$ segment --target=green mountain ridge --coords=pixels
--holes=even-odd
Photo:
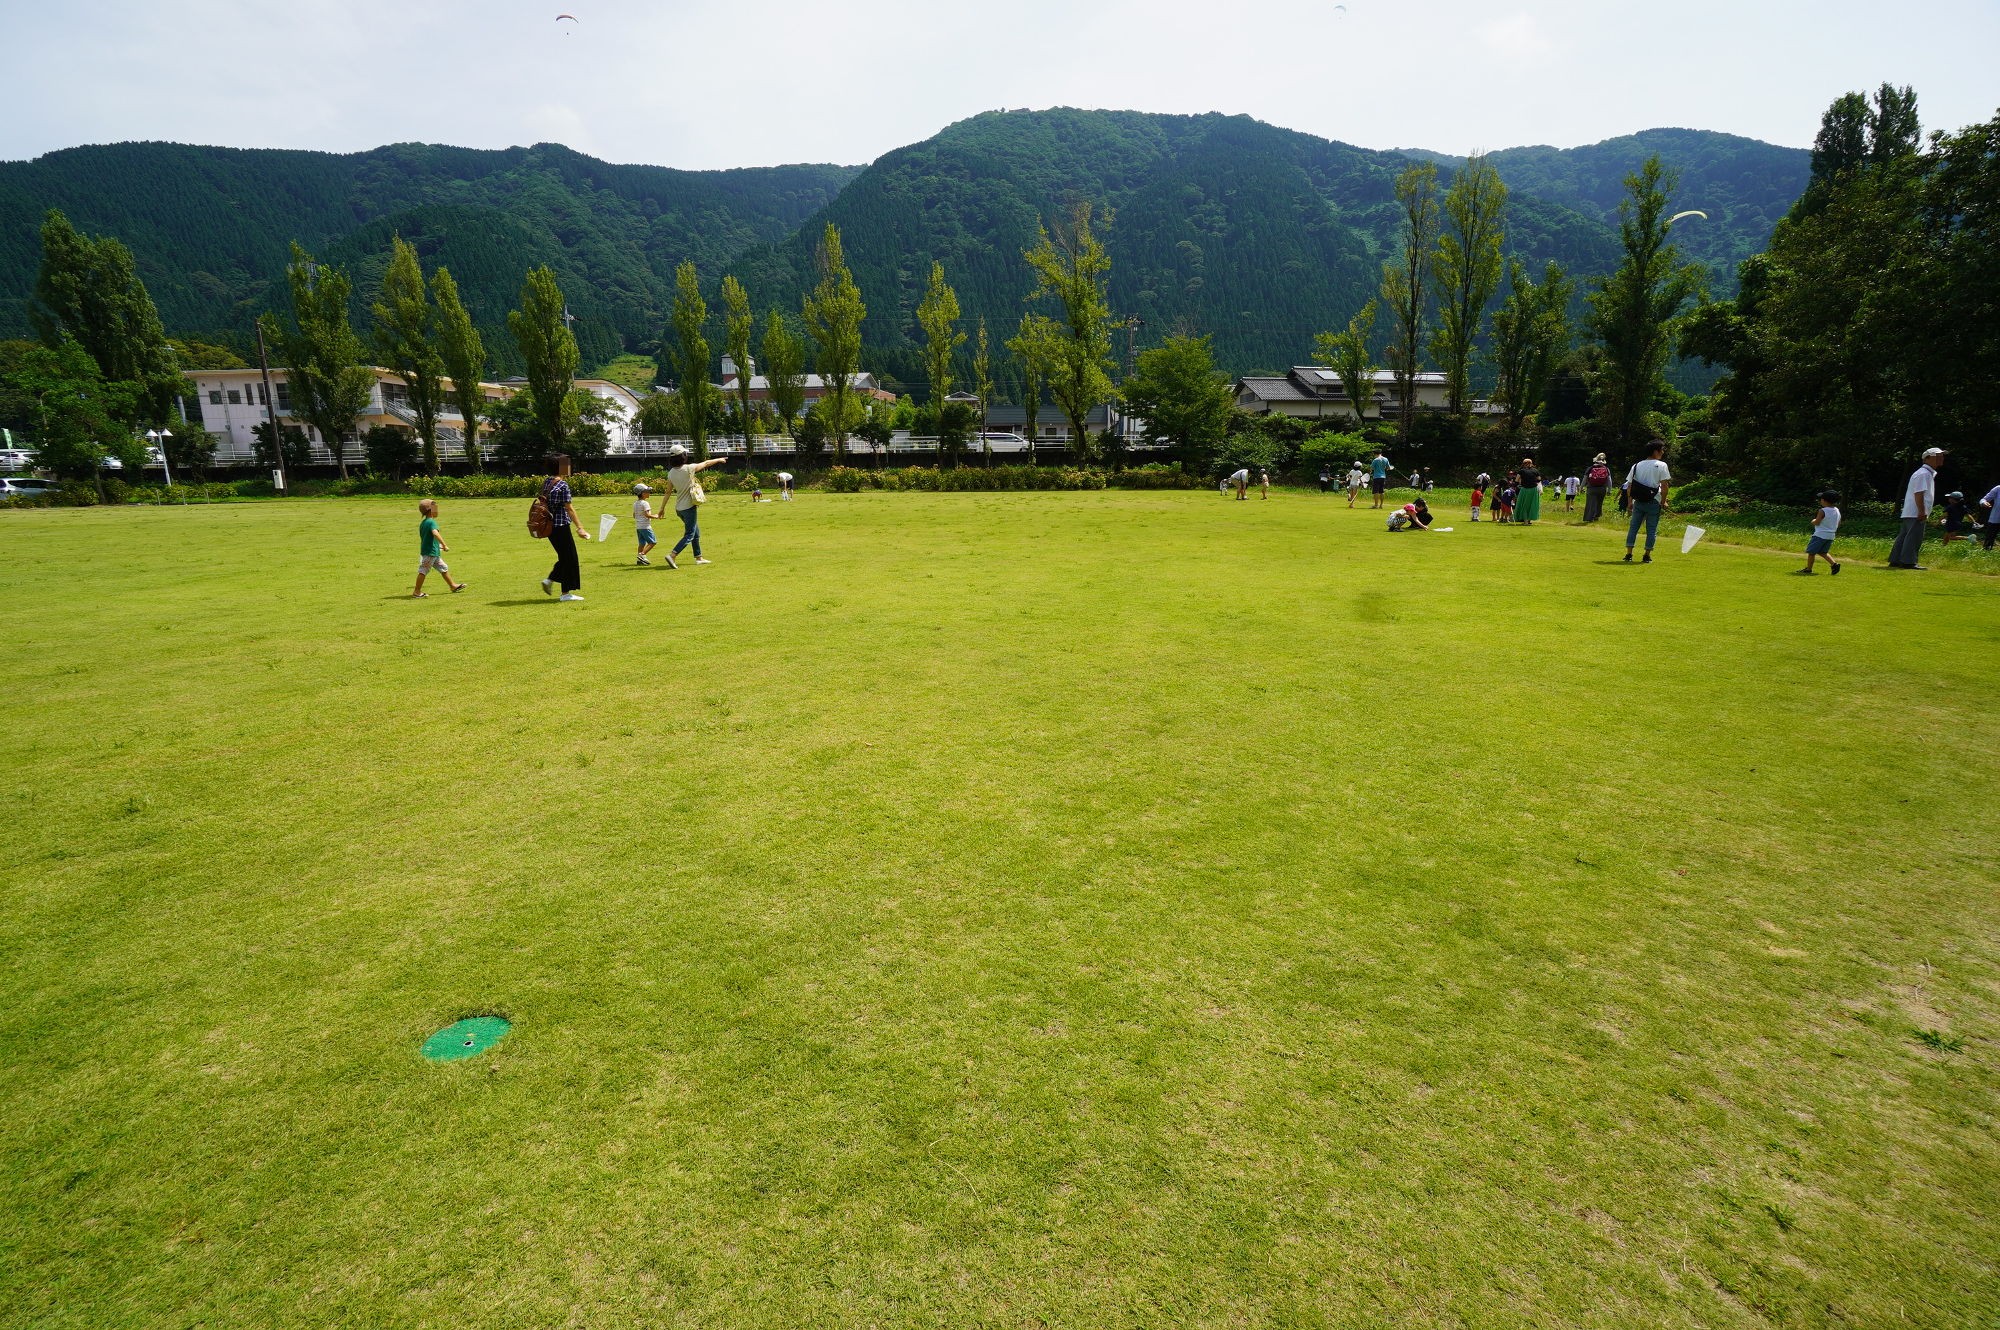
[[[125,239],[173,332],[242,336],[254,312],[280,297],[288,241],[351,270],[363,309],[378,283],[392,233],[414,241],[427,265],[450,265],[502,368],[512,367],[503,323],[527,267],[546,262],[559,273],[591,365],[659,336],[679,261],[694,260],[711,286],[728,270],[743,278],[757,306],[797,310],[824,222],[838,223],[871,313],[863,330],[874,367],[918,381],[914,311],[932,258],[944,262],[970,322],[984,316],[997,343],[1017,325],[1030,284],[1021,255],[1041,219],[1081,196],[1109,207],[1113,311],[1145,320],[1139,346],[1179,329],[1213,334],[1221,363],[1240,371],[1305,359],[1315,332],[1338,326],[1375,291],[1381,258],[1395,245],[1394,174],[1419,157],[1454,166],[1443,154],[1363,149],[1237,116],[1053,109],[976,115],[861,167],[806,165],[707,172],[613,165],[553,144],[493,151],[404,143],[353,154],[135,143],[73,149],[0,166],[0,313],[0,336],[24,333],[42,212],[60,206],[81,229]],[[1490,154],[1510,186],[1508,249],[1534,266],[1555,258],[1582,278],[1608,271],[1616,259],[1616,208],[1623,175],[1654,151],[1683,174],[1678,206],[1704,208],[1711,220],[1677,227],[1676,240],[1710,267],[1717,295],[1732,291],[1735,263],[1759,249],[1807,180],[1809,153],[1709,131],[1660,129],[1573,149],[1519,147]]]

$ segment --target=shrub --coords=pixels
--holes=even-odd
[[[95,506],[99,501],[97,492],[94,486],[88,482],[77,480],[64,480],[54,490],[54,505],[59,506]]]

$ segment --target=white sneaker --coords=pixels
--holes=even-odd
[[[705,558],[697,557],[693,562],[698,565],[708,564],[713,562]]]
[[[540,584],[545,594],[553,594],[554,590],[554,584],[552,580],[546,578],[541,580]]]
[[[671,554],[663,555],[667,566],[671,569],[677,570],[678,566]]]
[[[638,566],[650,566],[650,560],[644,556],[638,556],[637,561],[636,560]]]
[[[559,597],[560,601],[581,601],[585,598],[579,594],[571,592],[566,592]]]

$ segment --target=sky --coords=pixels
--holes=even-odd
[[[1952,129],[1993,116],[2000,101],[2000,0],[1813,0],[1525,0],[1354,0],[1344,5],[1268,0],[1254,7],[1139,0],[849,0],[841,5],[694,0],[352,0],[338,4],[310,1],[0,0],[7,25],[0,70],[10,109],[0,120],[0,159],[19,159],[74,145],[132,140],[349,151],[414,140],[490,149],[552,140],[612,161],[700,169],[799,162],[863,163],[982,110],[1068,106],[1185,113],[1224,111],[1369,148],[1422,147],[1456,154],[1530,144],[1570,147],[1661,125],[1714,130],[1808,147],[1825,106],[1841,93],[1891,82],[1915,86],[1926,127]]]

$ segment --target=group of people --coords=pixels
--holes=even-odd
[[[1226,496],[1233,495],[1236,500],[1247,500],[1247,491],[1253,482],[1251,472],[1248,468],[1242,468],[1224,477],[1220,483],[1220,492]],[[1270,477],[1267,469],[1259,468],[1254,482],[1260,489],[1262,498],[1268,501],[1270,492]]]
[[[576,510],[570,485],[571,459],[560,454],[551,459],[550,472],[540,486],[530,527],[543,522],[556,561],[540,584],[543,592],[566,602],[583,601],[577,539],[592,539]],[[683,525],[681,538],[663,557],[668,568],[679,568],[674,557],[691,548],[696,565],[712,562],[703,555],[698,516],[707,496],[697,477],[703,471],[725,463],[725,457],[696,461],[683,444],[669,449],[670,464],[666,477],[674,497],[673,512]],[[420,500],[420,560],[412,598],[427,598],[424,587],[428,574],[437,572],[454,593],[464,590],[468,583],[454,582],[443,556],[448,550],[438,523],[439,505],[435,499]],[[652,508],[652,488],[643,482],[633,485],[632,516],[636,530],[638,566],[651,566],[651,553],[661,544],[653,526],[656,518],[665,516]],[[794,477],[789,472],[778,472],[779,498],[792,499]],[[760,487],[753,489],[752,501],[765,501]]]

